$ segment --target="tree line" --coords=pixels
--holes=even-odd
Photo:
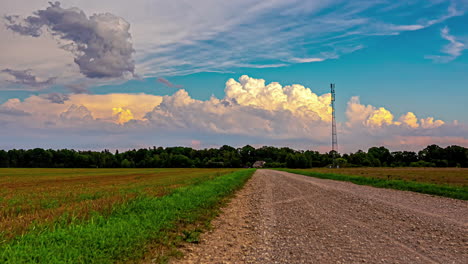
[[[367,152],[360,150],[354,153],[342,154],[332,152],[322,153],[315,151],[299,151],[285,147],[280,148],[268,146],[256,148],[249,145],[239,148],[224,145],[223,147],[198,150],[186,147],[158,147],[129,150],[121,153],[117,150],[114,154],[108,150],[100,151],[78,151],[71,149],[62,149],[58,150],[37,148],[25,150],[21,149],[0,150],[0,167],[47,168],[171,168],[178,167],[215,168],[222,167],[227,168],[250,167],[258,160],[266,161],[265,167],[279,167],[298,168],[325,167],[333,164],[333,158],[335,155],[335,163],[341,167],[404,167],[408,166],[415,167],[468,167],[468,149],[463,147],[454,145],[443,148],[437,145],[430,145],[418,152],[408,151],[400,151],[390,152],[386,147],[370,147]]]

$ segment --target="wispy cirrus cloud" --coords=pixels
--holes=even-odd
[[[425,58],[433,60],[435,62],[442,63],[446,63],[451,61],[462,55],[463,50],[467,49],[467,48],[466,44],[462,42],[457,40],[455,36],[450,34],[449,28],[447,26],[442,29],[441,30],[441,37],[449,42],[448,44],[444,46],[441,50],[441,52],[446,54],[448,55],[429,55],[425,57]]]
[[[157,82],[161,83],[170,88],[176,88],[178,89],[183,87],[182,85],[178,85],[174,84],[168,80],[164,78],[160,77],[156,79],[157,81]]]
[[[324,58],[318,58],[312,57],[314,58],[292,58],[291,61],[299,63],[304,63],[317,62],[321,62],[325,60]]]
[[[443,1],[427,1],[419,0],[407,2],[369,1],[365,0],[353,1],[326,0],[320,1],[241,0],[226,2],[207,0],[188,2],[183,0],[157,1],[136,0],[131,2],[120,0],[106,0],[95,2],[62,0],[63,4],[54,3],[47,7],[38,2],[33,5],[28,0],[18,0],[13,4],[5,4],[6,25],[9,31],[0,27],[0,46],[6,46],[19,54],[24,51],[24,42],[40,46],[42,51],[47,49],[49,60],[45,60],[43,54],[31,53],[29,61],[19,60],[16,65],[11,54],[0,54],[0,68],[14,68],[29,62],[35,73],[40,67],[43,74],[46,68],[58,75],[57,83],[65,83],[69,79],[92,78],[93,83],[101,83],[103,78],[120,79],[136,74],[145,77],[184,75],[201,72],[230,72],[239,68],[258,68],[283,67],[297,63],[318,62],[339,57],[365,47],[369,39],[385,35],[395,35],[403,32],[419,30],[437,24],[464,13],[468,7],[463,0]],[[47,42],[47,38],[54,38],[62,44]],[[63,47],[70,51],[65,58]],[[20,34],[33,37],[27,38],[15,36]],[[6,65],[6,60],[13,65]],[[23,47],[17,50],[14,46]]]
[[[137,55],[142,74],[150,76],[162,70],[167,75],[185,74],[202,70],[227,70],[245,65],[255,65],[254,61],[267,61],[284,66],[296,63],[319,62],[331,58],[335,59],[364,47],[368,38],[386,35],[395,35],[402,32],[419,30],[442,22],[452,17],[462,15],[466,7],[452,3],[436,3],[438,12],[428,16],[423,9],[435,7],[417,0],[404,5],[396,5],[390,10],[385,10],[390,3],[374,1],[356,1],[343,3],[339,1],[321,1],[311,5],[308,1],[272,1],[267,4],[255,2],[241,9],[237,17],[229,17],[224,21],[218,21],[217,26],[209,30],[210,34],[187,35],[187,41],[181,41],[162,46],[152,46],[149,42],[145,45],[147,53]],[[242,2],[237,7],[242,6]]]

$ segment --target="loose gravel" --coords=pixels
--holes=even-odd
[[[188,244],[181,250],[185,255],[182,259],[174,260],[174,263],[417,263],[468,263],[468,202],[464,201],[409,192],[355,185],[351,183],[319,179],[290,173],[271,170],[258,170],[244,188],[240,190],[218,218],[213,221],[213,229],[202,235],[200,244]]]

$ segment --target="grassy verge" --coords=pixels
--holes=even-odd
[[[324,179],[329,179],[342,181],[346,181],[361,185],[367,185],[380,188],[387,188],[408,191],[418,192],[428,194],[441,196],[464,200],[468,200],[468,188],[464,187],[459,187],[442,184],[434,184],[400,180],[391,180],[376,178],[359,176],[328,173],[321,173],[308,171],[297,169],[276,169],[278,170],[309,176]]]
[[[168,243],[167,238],[182,224],[194,223],[204,216],[206,212],[216,210],[221,200],[243,186],[245,182],[255,170],[242,170],[193,185],[179,188],[169,195],[157,198],[156,197],[142,196],[115,207],[110,215],[106,217],[97,214],[85,222],[59,224],[49,230],[33,231],[15,239],[0,248],[0,263],[112,263],[118,261],[123,262],[140,258],[145,252],[147,244]]]

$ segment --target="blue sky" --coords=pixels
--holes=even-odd
[[[377,144],[394,149],[418,149],[429,143],[467,145],[468,56],[468,1],[241,1],[220,4],[216,1],[152,1],[140,0],[132,2],[101,1],[97,3],[75,0],[49,5],[46,0],[33,2],[1,0],[3,25],[0,29],[0,95],[0,122],[5,133],[0,138],[0,148],[46,146],[61,146],[86,148],[103,146],[100,139],[111,133],[119,133],[118,142],[110,140],[104,147],[117,148],[158,145],[193,145],[205,147],[227,144],[285,145],[303,148],[303,141],[324,152],[328,147],[327,131],[330,122],[326,100],[330,82],[336,83],[337,97],[337,116],[342,136],[342,150],[351,151]],[[248,125],[250,121],[259,123],[255,133],[246,136],[235,124]],[[140,95],[141,105],[111,94]],[[66,134],[58,140],[50,135],[63,133],[64,129],[79,139],[72,144]],[[61,14],[76,15],[75,21],[53,19]],[[279,90],[268,85],[273,81],[282,85]],[[229,101],[234,107],[220,110],[215,107],[227,107]],[[286,121],[290,130],[279,129]],[[20,136],[14,131],[32,131]],[[197,116],[190,117],[191,111],[200,111]],[[229,117],[237,122],[223,124]],[[216,103],[210,99],[212,95],[221,101]],[[239,78],[245,75],[250,77],[243,82]],[[297,103],[298,98],[304,98],[304,103]],[[218,122],[213,113],[221,116]],[[178,115],[187,110],[185,117]]]

